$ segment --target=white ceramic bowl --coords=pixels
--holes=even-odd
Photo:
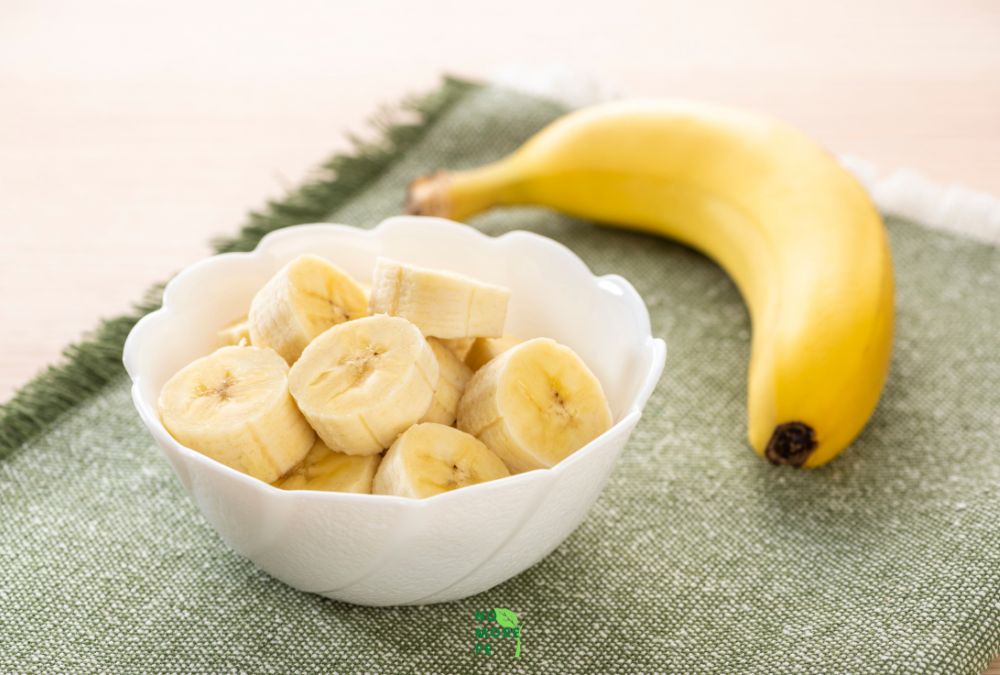
[[[545,557],[579,525],[604,485],[663,369],[666,343],[652,337],[647,309],[634,288],[618,275],[595,277],[578,257],[561,244],[528,232],[513,232],[494,239],[463,225],[435,218],[396,217],[371,230],[328,224],[294,226],[266,236],[254,252],[217,255],[190,266],[166,285],[162,308],[141,319],[125,341],[124,356],[136,408],[205,518],[232,548],[273,576],[298,589],[361,605],[425,604],[455,600],[479,593],[516,575]],[[155,409],[158,392],[167,379],[187,363],[214,350],[216,330],[244,315],[255,292],[288,260],[306,251],[324,256],[358,278],[368,279],[379,254],[434,268],[449,269],[512,289],[507,331],[523,338],[547,335],[575,349],[600,379],[617,422],[610,430],[551,469],[533,471],[420,500],[376,495],[280,490],[216,462],[176,442],[164,428]]]

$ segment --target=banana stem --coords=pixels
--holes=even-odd
[[[464,220],[478,213],[499,205],[516,203],[518,198],[512,173],[507,162],[501,161],[472,170],[453,173],[442,171],[415,179],[408,188],[406,210],[407,214],[443,217],[459,220]]]

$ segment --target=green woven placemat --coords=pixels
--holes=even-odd
[[[670,351],[665,374],[603,494],[582,526],[548,558],[518,577],[479,596],[446,605],[381,609],[354,607],[295,591],[264,574],[227,549],[190,502],[133,410],[119,362],[122,339],[134,316],[104,324],[95,340],[71,352],[71,364],[44,374],[0,411],[0,669],[4,672],[457,672],[522,670],[556,672],[978,672],[1000,651],[1000,258],[998,249],[894,219],[888,221],[898,279],[898,334],[889,386],[871,425],[851,450],[823,470],[801,471],[772,467],[753,455],[743,439],[749,320],[734,287],[714,264],[686,248],[650,237],[603,229],[539,210],[520,209],[488,214],[473,223],[492,234],[520,227],[552,237],[572,247],[597,273],[618,272],[630,279],[650,306],[655,333],[667,339]],[[241,236],[219,243],[222,250],[250,249],[264,232],[293,223],[328,220],[369,226],[399,211],[406,182],[433,168],[474,166],[503,155],[564,110],[552,101],[451,80],[439,91],[409,108],[420,120],[388,129],[383,142],[330,162],[307,187],[253,217]],[[498,607],[515,611],[522,629],[522,657],[515,662],[513,639],[476,639],[476,612]],[[491,644],[491,654],[476,653],[476,642]]]

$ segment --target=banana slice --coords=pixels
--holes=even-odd
[[[509,335],[505,335],[499,338],[475,338],[464,360],[467,366],[476,371],[497,356],[521,342],[518,338]]]
[[[461,338],[473,336],[500,337],[503,331],[510,291],[502,287],[483,283],[469,277],[447,271],[433,270],[405,264],[385,258],[378,258],[376,262],[369,305],[371,313],[383,313],[403,317],[417,325],[426,336],[445,338]]]
[[[229,346],[250,345],[249,325],[247,317],[243,317],[217,332],[219,346]]]
[[[473,372],[450,350],[435,338],[428,338],[427,341],[435,355],[439,366],[440,373],[435,387],[433,400],[429,409],[420,421],[438,423],[451,426],[455,421],[458,404],[467,383]]]
[[[454,353],[460,360],[464,361],[472,346],[477,338],[471,337],[455,338],[451,339],[441,338],[437,338],[440,342]]]
[[[397,439],[385,455],[375,475],[372,493],[417,498],[424,498],[459,488],[508,476],[509,472],[504,463],[481,442],[470,435],[451,427],[433,423],[422,423],[411,427]]]
[[[347,321],[367,316],[367,300],[363,289],[350,276],[328,261],[315,255],[306,254],[295,258],[287,264],[258,291],[251,304],[249,322],[251,343],[256,346],[270,347],[276,351],[290,364],[294,363],[311,340],[332,326]]]
[[[158,407],[163,424],[175,439],[187,446],[226,465],[267,482],[272,482],[302,460],[313,445],[315,434],[297,408],[289,393],[287,376],[288,366],[273,350],[250,347],[227,346],[192,362],[169,379],[160,392]]]
[[[318,438],[304,460],[288,474],[274,483],[276,487],[288,490],[312,490],[346,492],[370,494],[375,473],[380,461],[380,455],[357,456],[336,452],[329,448]]]
[[[612,415],[600,383],[579,356],[569,348],[547,338],[536,338],[514,346],[476,372],[468,384],[459,405],[457,416],[457,427],[475,436],[502,459],[513,473],[551,467],[611,427]]]
[[[312,341],[289,372],[289,388],[302,412],[327,446],[336,451],[354,455],[376,454],[389,447],[398,435],[421,418],[430,408],[440,369],[433,351],[416,326],[402,318],[378,315],[336,325]]]

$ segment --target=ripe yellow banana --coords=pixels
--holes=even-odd
[[[625,101],[596,106],[567,115],[540,132],[516,152],[499,162],[469,171],[441,173],[414,181],[409,192],[409,212],[461,219],[498,205],[541,204],[575,216],[674,238],[701,251],[718,262],[734,280],[747,303],[754,328],[748,390],[748,439],[757,453],[776,463],[816,468],[838,455],[860,432],[877,404],[889,367],[894,319],[894,281],[888,244],[882,221],[862,187],[831,155],[801,132],[768,118],[719,107],[680,101]]]

